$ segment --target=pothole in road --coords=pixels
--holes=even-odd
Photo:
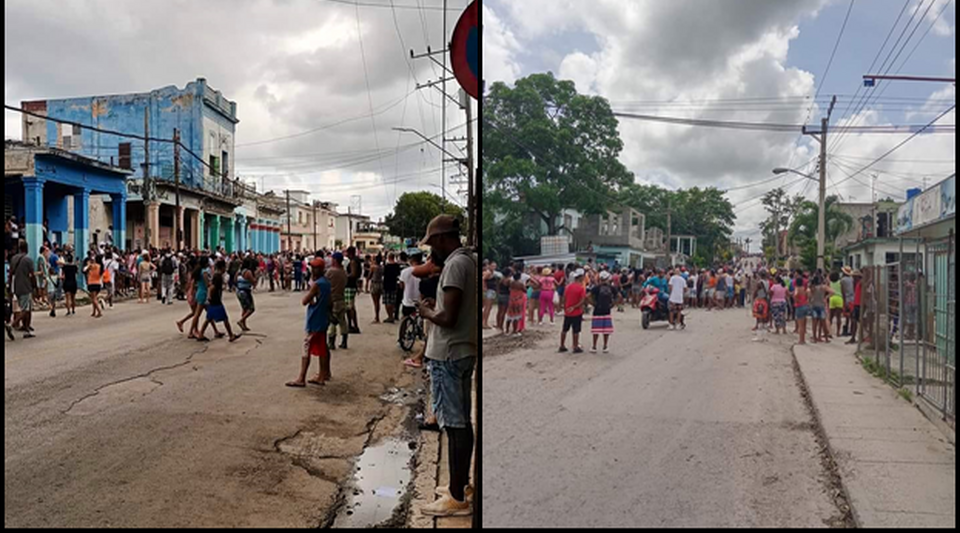
[[[384,394],[379,397],[384,402],[398,405],[409,406],[415,405],[419,402],[419,398],[423,395],[423,390],[412,392],[394,387],[390,389]]]
[[[76,416],[83,416],[93,414],[126,403],[131,403],[154,392],[158,388],[163,384],[146,377],[142,377],[108,386],[78,401],[68,409],[65,413]]]
[[[403,501],[412,478],[412,460],[415,452],[405,440],[389,439],[377,445],[368,447],[359,458],[354,469],[354,477],[345,490],[346,502],[339,512],[333,524],[333,528],[367,528],[384,525],[394,521],[401,513]]]

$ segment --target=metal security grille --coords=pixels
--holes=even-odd
[[[927,244],[928,263],[930,267],[926,309],[932,319],[928,321],[932,327],[926,332],[919,390],[919,395],[943,413],[944,418],[954,421],[955,413],[955,261],[954,239],[952,235],[947,239]]]

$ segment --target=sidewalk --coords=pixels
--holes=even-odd
[[[436,500],[435,491],[437,487],[449,485],[448,443],[445,435],[432,432],[423,432],[420,441],[420,448],[416,479],[416,490],[414,498],[411,504],[411,511],[407,526],[412,529],[426,529],[430,528],[445,529],[472,528],[473,516],[461,517],[437,518],[425,516],[422,512],[423,507],[432,503]],[[475,430],[477,421],[476,380],[475,376],[473,392],[473,418]]]
[[[853,510],[854,519],[859,527],[955,527],[955,449],[938,429],[913,405],[900,396],[892,387],[867,373],[856,358],[854,347],[835,342],[829,344],[794,346],[793,351],[802,376],[808,388],[813,405]]]

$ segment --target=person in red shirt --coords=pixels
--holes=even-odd
[[[558,352],[567,352],[568,350],[565,346],[565,342],[567,331],[573,329],[573,353],[582,353],[583,351],[579,343],[579,338],[586,299],[586,289],[581,281],[585,272],[579,268],[573,275],[574,283],[570,284],[565,288],[564,295],[564,321],[561,336],[561,344]]]
[[[853,272],[854,282],[855,283],[853,309],[851,319],[851,327],[850,325],[851,338],[845,344],[857,344],[857,328],[861,314],[862,282],[861,273],[859,269],[858,269]]]

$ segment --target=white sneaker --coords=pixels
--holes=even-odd
[[[609,353],[609,349],[606,347],[605,346],[602,350],[603,353]]]
[[[597,351],[596,347],[592,347],[590,350],[590,353],[597,353]]]
[[[472,508],[470,503],[466,502],[459,502],[455,500],[447,494],[435,502],[423,508],[423,514],[427,516],[447,517],[452,516],[468,516],[472,515]]]

